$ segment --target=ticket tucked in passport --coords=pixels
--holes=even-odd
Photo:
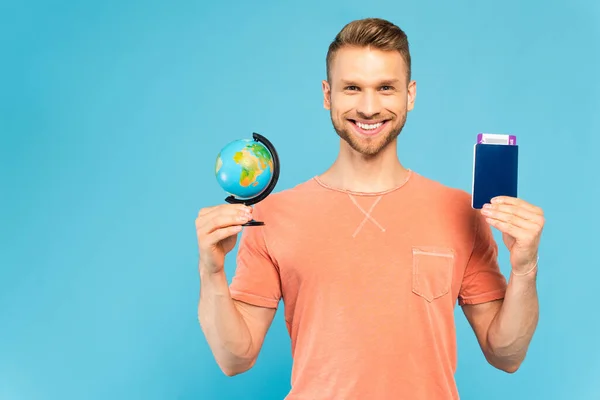
[[[516,135],[502,134],[480,133],[477,136],[477,144],[497,144],[516,145]]]

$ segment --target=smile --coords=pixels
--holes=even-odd
[[[372,136],[377,134],[382,131],[384,126],[386,125],[387,121],[382,121],[370,123],[367,123],[354,120],[350,120],[355,129],[359,134],[367,136]]]

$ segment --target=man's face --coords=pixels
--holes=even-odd
[[[382,51],[375,49],[351,47],[343,47],[336,53],[330,68],[330,82],[323,81],[324,107],[329,110],[334,128],[340,137],[344,140],[356,151],[367,156],[374,156],[396,139],[405,124],[407,112],[413,109],[416,92],[416,82],[407,83],[407,71],[405,63],[398,51]]]

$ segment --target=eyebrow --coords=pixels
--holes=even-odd
[[[377,83],[379,84],[377,85],[384,86],[389,86],[398,84],[400,82],[399,79],[387,79]],[[343,85],[352,86],[360,86],[358,83],[352,80],[348,80],[342,79],[342,83]]]

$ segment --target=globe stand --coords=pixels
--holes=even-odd
[[[232,195],[228,196],[225,201],[231,204],[243,204],[247,206],[250,206],[263,200],[274,190],[279,178],[279,158],[275,148],[269,140],[263,136],[254,132],[252,136],[255,141],[262,143],[268,150],[271,154],[273,163],[273,173],[270,181],[265,190],[255,197],[247,199],[238,199]],[[246,223],[242,224],[242,226],[261,226],[266,224],[263,222],[252,219]]]
[[[244,226],[260,226],[265,225],[265,223],[261,221],[257,221],[253,219],[244,224],[241,225]]]

